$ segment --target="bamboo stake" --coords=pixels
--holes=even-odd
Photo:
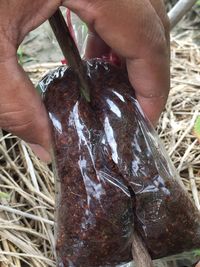
[[[168,14],[170,22],[171,29],[173,29],[186,13],[190,10],[197,1],[198,0],[179,0],[179,2],[170,10]]]

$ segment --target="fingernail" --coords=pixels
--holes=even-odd
[[[42,161],[48,164],[51,163],[52,160],[51,157],[50,153],[41,146],[36,144],[31,144],[29,143],[30,148],[31,148],[35,155],[39,157]]]

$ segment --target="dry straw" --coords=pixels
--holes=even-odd
[[[172,36],[171,46],[172,50],[172,66],[171,89],[169,98],[167,103],[166,110],[162,115],[158,129],[160,136],[163,141],[166,148],[187,189],[193,198],[197,207],[200,209],[198,191],[200,191],[200,146],[198,141],[193,134],[193,130],[194,124],[198,116],[200,116],[200,96],[199,92],[200,86],[200,52],[199,45],[195,41],[195,32],[189,30],[174,37]]]
[[[3,134],[1,131],[0,138],[0,267],[23,267],[27,266],[36,267],[45,267],[55,266],[54,257],[54,239],[53,235],[54,213],[54,182],[53,175],[50,169],[36,158],[26,144],[10,134]],[[171,46],[172,50],[172,87],[165,111],[162,115],[158,129],[159,134],[187,189],[198,208],[200,208],[199,200],[200,184],[200,147],[198,141],[193,134],[193,128],[195,120],[200,113],[200,78],[199,74],[200,70],[200,54],[199,45],[195,43],[192,37],[193,32],[188,30],[172,38]],[[32,66],[26,69],[35,84],[41,76],[49,70],[57,66],[59,64],[45,64]],[[162,266],[166,266],[163,262]]]

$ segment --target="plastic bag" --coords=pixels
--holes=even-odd
[[[44,93],[44,102],[47,108],[52,125],[54,140],[55,171],[57,179],[57,215],[56,222],[57,244],[57,267],[101,267],[114,266],[127,263],[131,260],[131,242],[134,231],[138,232],[143,239],[153,259],[160,258],[179,253],[200,247],[200,218],[199,213],[180,183],[172,166],[149,123],[145,118],[134,96],[134,91],[129,82],[126,74],[121,69],[101,60],[93,60],[84,63],[91,86],[91,102],[87,103],[80,94],[75,74],[72,69],[63,67],[44,78],[40,85]]]

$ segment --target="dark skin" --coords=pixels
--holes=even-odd
[[[84,21],[88,24],[90,31],[86,53],[86,58],[100,56],[112,50],[122,58],[127,67],[130,81],[136,91],[136,96],[142,108],[150,120],[151,120],[155,125],[166,102],[170,85],[169,56],[169,24],[162,0],[75,0],[68,0],[64,1],[58,0],[34,0],[31,4],[26,0],[0,0],[0,78],[1,82],[0,97],[0,127],[18,136],[29,143],[37,155],[44,161],[50,161],[50,157],[49,153],[51,145],[51,138],[47,113],[41,100],[32,84],[20,65],[18,64],[16,54],[17,49],[27,33],[37,27],[54,13],[58,7],[62,5],[68,7],[73,11]]]

